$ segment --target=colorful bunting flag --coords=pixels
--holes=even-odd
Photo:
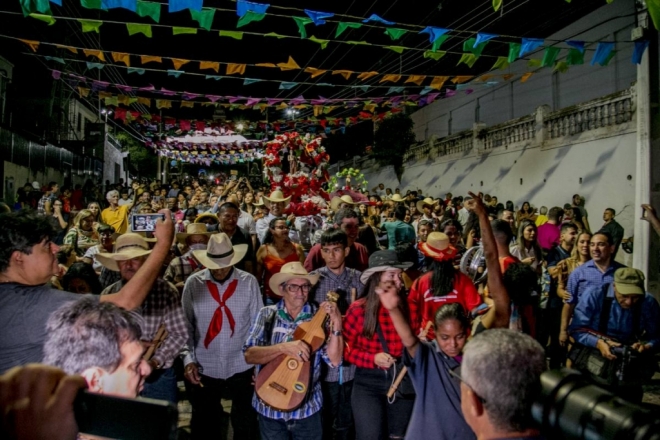
[[[167,108],[171,108],[172,106],[171,100],[164,100],[162,99],[158,100],[157,98],[156,103],[156,107],[159,109]]]
[[[304,11],[309,17],[316,26],[320,25],[327,24],[326,23],[325,19],[330,18],[334,16],[334,13],[330,13],[314,11],[306,9]]]
[[[424,58],[430,58],[436,61],[437,61],[446,55],[446,51],[436,51],[426,50],[423,55]]]
[[[99,50],[87,49],[83,49],[83,53],[87,56],[93,56],[100,60],[101,61],[106,62],[106,60],[103,51]]]
[[[339,75],[343,76],[346,80],[349,80],[351,75],[355,72],[348,70],[336,70],[332,72],[332,75]]]
[[[295,70],[300,69],[300,67],[290,55],[287,63],[278,63],[277,65],[280,69],[282,71]]]
[[[471,68],[475,63],[478,57],[474,54],[463,53],[458,63],[457,62],[457,66],[463,63],[467,65]]]
[[[472,76],[457,76],[451,79],[451,81],[455,84],[461,84],[466,82],[472,79],[474,77]]]
[[[105,65],[101,63],[87,62],[86,63],[87,69],[90,70],[95,69],[95,68],[100,70],[104,68]]]
[[[187,9],[198,11],[202,11],[203,0],[169,0],[169,12],[172,13],[181,11]]]
[[[128,67],[130,67],[130,55],[127,53],[122,53],[112,52],[111,55],[113,59],[116,63],[123,63]]]
[[[273,37],[279,39],[287,38],[287,36],[275,33],[276,32],[271,32],[264,35],[266,37]]]
[[[401,93],[404,91],[404,87],[390,87],[387,92],[386,95],[389,95],[395,93]]]
[[[277,67],[275,64],[271,63],[258,63],[254,65],[256,66],[259,67],[278,68]]]
[[[199,69],[202,70],[207,69],[211,69],[215,71],[217,73],[219,72],[220,64],[219,62],[200,61],[200,64]]]
[[[46,23],[50,26],[51,26],[56,23],[56,19],[54,19],[51,15],[47,15],[34,13],[30,13],[29,16],[33,18]]]
[[[243,0],[238,0],[237,3],[236,12],[238,17],[243,17],[249,12],[260,14],[266,14],[267,10],[270,5],[266,4],[256,3]]]
[[[237,40],[242,40],[243,38],[243,32],[237,31],[232,31],[220,30],[219,32],[219,36],[222,37],[226,37],[233,38]]]
[[[565,73],[569,68],[568,63],[564,61],[561,61],[557,62],[553,70],[553,71],[557,71],[561,73]]]
[[[364,72],[360,73],[357,77],[357,79],[363,80],[363,81],[368,79],[374,76],[378,76],[378,72],[374,71],[369,71],[371,72]]]
[[[609,57],[614,48],[614,42],[599,42],[590,64],[593,66],[597,63],[601,65],[601,66],[605,66],[609,61],[608,57]]]
[[[153,56],[143,55],[139,58],[141,58],[141,64],[145,64],[151,62],[163,63],[162,62],[162,58],[159,56]]]
[[[145,69],[139,68],[128,68],[127,71],[130,75],[132,73],[138,73],[136,74],[142,75],[145,73]]]
[[[521,44],[519,43],[510,42],[509,45],[508,63],[512,63],[517,59],[521,49]]]
[[[547,47],[545,50],[541,65],[541,66],[546,67],[551,67],[554,63],[560,51],[560,48],[556,47]]]
[[[382,18],[376,14],[371,14],[371,16],[366,19],[362,20],[362,23],[374,22],[378,22],[382,23],[386,25],[393,25],[396,23],[388,21]]]
[[[241,75],[245,74],[246,64],[238,64],[228,63],[227,66],[226,74],[228,75],[237,74]]]
[[[379,82],[379,83],[388,82],[397,82],[401,79],[401,75],[399,74],[387,74],[383,76],[383,77]]]
[[[307,17],[298,17],[294,16],[291,18],[295,21],[298,28],[299,32],[301,38],[307,38],[307,35],[305,26],[313,22],[313,20]]]
[[[448,35],[444,35],[440,37],[433,43],[431,50],[434,51],[434,52],[439,50],[444,42],[451,37]]]
[[[81,6],[88,9],[94,9],[101,10],[105,8],[103,8],[101,0],[81,0]]]
[[[533,74],[533,72],[526,72],[528,73],[523,74],[521,78],[521,83],[525,83]]]
[[[172,34],[175,35],[193,34],[197,34],[198,29],[197,28],[183,27],[173,26],[172,29]]]
[[[183,71],[175,70],[168,69],[167,72],[168,76],[172,76],[173,77],[178,78],[184,73]]]
[[[323,70],[311,67],[308,67],[304,69],[305,74],[306,73],[309,73],[311,76],[311,78],[314,78],[323,74],[327,72],[327,70]]]
[[[66,64],[65,60],[63,58],[57,57],[46,56],[45,59],[48,60],[56,62],[60,64]]]
[[[499,11],[502,5],[502,0],[492,0],[492,5],[495,12]]]
[[[498,69],[502,70],[508,67],[510,63],[506,57],[498,57],[497,61],[495,63],[491,68],[491,70]]]
[[[650,15],[654,25],[657,30],[660,30],[660,0],[645,0],[649,15]]]
[[[325,49],[327,46],[329,42],[329,40],[325,40],[316,38],[315,36],[312,36],[308,39],[321,45],[321,49]]]
[[[542,64],[542,60],[540,59],[530,59],[527,64],[527,67],[531,68],[540,67]]]
[[[137,0],[102,0],[102,5],[104,9],[108,9],[123,8],[131,11],[132,12],[136,12],[137,4]]]
[[[394,28],[386,28],[384,33],[388,35],[393,41],[395,41],[401,38],[404,34],[408,32],[406,29]]]
[[[220,76],[212,75],[206,75],[205,78],[207,80],[211,79],[214,80],[218,81],[222,79],[221,78]]]
[[[150,17],[154,22],[159,23],[160,19],[161,10],[161,6],[159,3],[143,1],[138,1],[137,4],[136,13],[141,17]]]
[[[53,15],[50,9],[50,5],[48,0],[19,0],[22,10],[24,16],[26,17],[33,13],[39,13],[49,15]]]
[[[642,58],[644,53],[648,47],[650,42],[649,40],[643,40],[641,41],[635,41],[633,54],[632,59],[632,64],[641,64]]]
[[[463,42],[463,52],[470,52],[474,55],[477,60],[481,55],[485,47],[488,43],[488,39],[476,46],[476,38],[471,38]]]
[[[477,48],[480,44],[490,40],[499,36],[500,35],[485,33],[478,33],[475,41],[473,45],[473,48]]]
[[[245,78],[243,84],[244,86],[263,81],[260,79],[253,79]]]
[[[586,42],[582,41],[568,40],[570,41],[566,41],[566,44],[579,51],[584,54],[585,48],[585,43]]]
[[[449,76],[437,76],[435,77],[434,77],[429,87],[437,90],[441,89],[444,84],[448,79],[449,81]]]
[[[357,29],[363,26],[362,25],[361,23],[351,22],[339,22],[338,25],[337,29],[335,33],[335,38],[339,37],[347,28]]]
[[[213,21],[215,12],[215,9],[209,8],[204,8],[200,11],[190,10],[191,16],[192,19],[198,22],[199,26],[205,30],[210,31],[212,26]]]
[[[364,45],[371,46],[371,44],[365,41],[357,41],[349,40],[344,42],[345,44],[358,45]]]
[[[89,95],[90,91],[90,88],[78,87],[78,92],[82,97],[86,97]]]
[[[280,82],[279,89],[282,90],[288,90],[298,85],[298,83],[294,82],[282,82],[281,84]],[[286,103],[285,106],[286,108]]]
[[[389,49],[397,53],[401,54],[406,48],[401,46],[385,46],[386,49]]]
[[[519,53],[519,57],[523,57],[526,54],[540,47],[544,44],[544,40],[537,38],[522,38],[520,51]]]
[[[180,70],[180,67],[190,62],[190,61],[185,59],[181,59],[171,58],[171,60],[176,70]]]
[[[60,49],[64,49],[76,54],[78,53],[78,50],[74,47],[57,44],[55,44],[56,47]]]
[[[151,25],[146,24],[128,23],[126,24],[128,33],[131,36],[140,33],[149,38],[153,37],[152,36],[152,29]]]
[[[409,75],[408,79],[403,83],[412,83],[421,86],[421,83],[425,80],[426,76],[427,75]]]
[[[418,33],[422,34],[426,33],[429,34],[429,39],[430,43],[435,43],[437,40],[448,32],[449,32],[449,29],[440,28],[436,27],[428,26]]]
[[[264,19],[266,15],[265,13],[260,13],[249,11],[247,11],[238,21],[236,27],[239,28],[248,24],[252,22],[260,21]]]
[[[100,28],[103,23],[102,21],[92,20],[84,20],[80,19],[77,21],[79,21],[82,27],[82,32],[84,33],[89,32],[93,32],[100,33]]]

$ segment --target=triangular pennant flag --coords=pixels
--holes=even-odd
[[[171,60],[175,69],[179,71],[180,67],[190,62],[190,60],[182,59],[171,58]]]
[[[493,76],[492,74],[485,74],[480,76],[474,81],[477,82],[486,82],[490,79],[494,77]]]
[[[479,45],[475,45],[477,39],[473,38],[464,41],[463,48],[463,52],[470,52],[475,55],[476,58],[479,58],[488,42],[488,41],[481,42]]]
[[[635,41],[633,54],[632,59],[632,64],[641,64],[642,58],[644,53],[648,47],[650,42],[649,40],[643,40],[641,41]]]
[[[142,55],[141,58],[141,63],[144,64],[151,62],[163,63],[162,62],[162,58],[159,56],[154,56]]]
[[[128,67],[130,67],[130,55],[127,53],[122,53],[112,52],[111,55],[113,59],[116,63],[123,63]]]
[[[321,49],[325,49],[327,46],[329,42],[329,40],[325,40],[319,39],[314,36],[312,36],[308,39],[321,45]]]
[[[243,83],[244,87],[246,85],[248,85],[263,81],[260,79],[253,79],[245,78]]]
[[[499,11],[502,5],[502,1],[504,0],[492,0],[492,5],[495,12]]]
[[[426,50],[424,53],[424,58],[430,58],[436,61],[440,59],[445,56],[447,52],[445,51],[436,51]]]
[[[505,57],[498,57],[498,58],[494,64],[491,68],[491,70],[498,69],[502,70],[508,67],[509,66],[509,62],[507,58]]]
[[[332,72],[332,75],[339,75],[343,76],[346,80],[349,80],[351,75],[355,72],[348,70],[337,70]]]
[[[379,82],[379,83],[388,82],[397,82],[401,79],[401,75],[397,74],[387,74],[383,76],[383,77]]]
[[[384,48],[389,49],[397,53],[401,54],[406,48],[401,46],[384,46]]]
[[[376,14],[372,14],[369,18],[362,20],[362,23],[374,22],[373,21],[382,23],[386,25],[393,25],[396,23],[388,21],[380,17]]]
[[[151,100],[150,98],[142,97],[138,97],[136,101],[140,104],[146,105],[148,107],[152,106],[151,105]]]
[[[566,44],[579,51],[583,53],[584,53],[585,49],[585,43],[586,42],[582,41],[568,40],[570,41],[566,41]]]
[[[86,61],[87,69],[90,70],[91,70],[95,68],[100,70],[103,69],[105,65],[101,63],[87,62]]]
[[[106,62],[106,60],[103,51],[99,50],[87,49],[83,49],[83,53],[87,56],[93,56],[100,60],[101,61]]]
[[[210,31],[214,19],[215,9],[205,8],[200,11],[190,10],[191,16],[192,19],[198,22],[199,26],[200,27],[208,31]]]
[[[281,82],[279,88],[279,89],[284,90],[288,90],[298,85],[298,83],[294,82]]]
[[[46,23],[50,26],[56,23],[56,21],[51,15],[47,15],[34,13],[30,13],[29,16],[38,20]]]
[[[524,74],[523,74],[521,78],[521,83],[523,83],[527,81],[533,74],[533,72],[528,72]]]
[[[89,95],[90,91],[90,89],[88,88],[78,87],[78,92],[82,97],[86,97]]]
[[[157,98],[156,103],[156,107],[159,109],[167,108],[171,108],[171,100],[166,100],[162,99],[158,100]]]
[[[606,61],[608,57],[614,48],[614,42],[599,42],[596,48],[596,50],[590,64],[593,66],[597,63],[604,67],[607,64]]]
[[[474,54],[463,53],[457,65],[459,65],[463,63],[467,65],[471,68],[477,60],[477,56]]]
[[[371,44],[365,41],[359,41],[347,40],[349,41],[344,41],[345,44],[358,45],[367,45],[371,46]]]
[[[215,71],[217,73],[219,72],[220,64],[219,62],[214,62],[200,61],[200,64],[199,69],[202,70],[207,69],[211,69]]]
[[[212,75],[206,75],[205,78],[207,80],[212,79],[217,81],[221,80],[221,78],[220,76]]]
[[[404,89],[404,87],[396,87],[392,86],[394,87],[390,87],[387,92],[386,95],[389,95],[395,93],[402,93]]]
[[[433,43],[431,50],[434,51],[434,52],[439,50],[444,42],[450,38],[450,35],[444,35],[440,37]]]
[[[347,28],[357,29],[363,26],[362,25],[361,23],[349,22],[339,22],[338,25],[337,29],[335,33],[335,38],[339,37]]]
[[[172,13],[181,11],[187,9],[193,10],[200,11],[202,10],[203,0],[169,0],[169,12]]]
[[[238,0],[236,10],[237,16],[242,17],[249,11],[261,14],[265,14],[270,5],[266,4],[256,3],[243,0]]]
[[[265,13],[260,13],[249,11],[238,20],[236,27],[239,28],[244,26],[252,22],[260,21],[264,19],[266,15]]]
[[[277,65],[280,69],[282,71],[295,70],[300,69],[300,67],[290,55],[287,63],[278,63]]]
[[[137,4],[137,0],[102,0],[102,6],[107,9],[123,8],[131,11],[132,12],[136,12]]]
[[[32,51],[35,52],[36,52],[38,48],[40,43],[38,41],[30,40],[19,39],[19,40],[29,46]]]
[[[309,17],[315,25],[322,25],[326,23],[325,19],[333,17],[335,15],[332,13],[321,12],[305,9],[304,11]]]
[[[307,38],[307,35],[305,26],[313,22],[311,18],[305,17],[300,17],[292,16],[293,20],[295,21],[298,28],[299,32],[301,38]]]
[[[519,53],[519,57],[522,57],[526,54],[533,51],[538,48],[544,44],[544,40],[537,38],[522,38],[520,51]]]
[[[504,74],[503,76],[502,74],[502,79],[505,81],[507,81],[515,76],[514,74]]]
[[[490,40],[499,36],[495,34],[483,33],[478,33],[475,41],[473,45],[473,48],[477,48],[480,44]]]
[[[276,32],[271,32],[263,35],[265,36],[263,37],[271,37],[279,39],[287,38],[287,36],[275,33]]]
[[[519,43],[510,42],[509,45],[508,63],[512,63],[517,59],[521,49],[521,44]]]
[[[66,64],[65,60],[63,58],[57,57],[45,56],[44,58],[47,60],[53,61],[58,63],[61,64]]]
[[[545,50],[541,65],[541,66],[546,67],[551,67],[554,63],[560,51],[560,48],[556,47],[547,47]]]
[[[458,93],[455,90],[451,89],[446,89],[445,94],[445,96],[446,98],[455,96]]]
[[[172,34],[175,35],[193,34],[197,34],[198,29],[197,28],[183,27],[173,26],[172,29]]]
[[[143,1],[138,1],[137,4],[136,13],[141,17],[150,17],[154,22],[159,23],[160,20],[161,6],[159,3]]]
[[[237,40],[242,40],[243,36],[243,32],[237,31],[232,31],[220,30],[219,32],[219,36],[222,37],[228,37],[233,38]]]
[[[563,61],[559,61],[555,66],[553,70],[553,71],[557,71],[561,73],[565,73],[569,68],[567,62]]]
[[[64,49],[76,54],[78,53],[78,50],[74,47],[57,44],[55,44],[56,47],[60,49]]]
[[[409,75],[408,79],[403,83],[413,83],[419,86],[420,86],[423,81],[425,80],[426,76],[424,75]]]
[[[437,76],[435,77],[434,77],[429,87],[433,89],[439,90],[449,78],[449,76]]]
[[[612,50],[608,55],[603,61],[601,64],[601,66],[607,66],[613,57],[616,55],[617,51]]]
[[[120,95],[116,97],[119,104],[122,104],[127,106],[130,105],[130,97],[125,95]]]
[[[152,29],[151,25],[146,24],[128,23],[126,24],[128,33],[130,36],[140,33],[144,35],[149,38],[153,37],[152,36]]]
[[[451,83],[452,82],[455,84],[461,84],[466,82],[473,78],[473,76],[456,76],[451,79]]]
[[[420,93],[421,95],[425,95],[432,91],[433,89],[432,87],[428,86],[427,85]]]
[[[401,38],[404,34],[408,32],[406,29],[394,28],[386,28],[384,33],[388,35],[391,39],[395,41]]]
[[[20,0],[20,4],[22,9],[23,15],[26,17],[35,12],[48,15],[53,15],[50,9],[50,5],[48,0]]]
[[[540,67],[542,63],[542,60],[540,59],[530,59],[527,64],[527,65],[529,68]]]
[[[112,97],[112,96],[110,97],[106,97],[105,100],[105,105],[108,106],[112,105],[113,106],[118,106],[119,103],[117,97]]]
[[[254,65],[257,67],[264,67],[273,68],[277,68],[277,66],[275,64],[271,63],[258,63]]]
[[[368,72],[364,72],[360,73],[357,77],[357,79],[363,80],[363,81],[368,79],[374,76],[378,75],[378,72],[372,71]]]
[[[185,101],[183,101],[179,103],[181,108],[187,107],[188,108],[193,108],[194,106],[194,102]],[[181,122],[183,126],[183,121],[181,121]],[[188,126],[188,130],[190,129]]]
[[[451,30],[448,29],[429,26],[428,26],[418,33],[422,34],[426,33],[429,34],[429,41],[430,43],[434,43],[441,37]]]
[[[137,68],[128,68],[127,71],[129,74],[134,73],[138,73],[136,74],[142,75],[145,73],[145,69]]]
[[[84,33],[89,32],[93,32],[100,33],[100,28],[103,23],[102,21],[94,20],[84,20],[80,19],[77,21],[79,21],[82,27],[82,32]]]
[[[323,70],[315,68],[309,67],[308,67],[304,70],[307,74],[308,72],[311,76],[311,78],[314,78],[323,74],[327,72],[327,70]]]
[[[241,75],[245,74],[246,64],[238,64],[228,63],[227,66],[226,74],[228,75],[237,74]]]

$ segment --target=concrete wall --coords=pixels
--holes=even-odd
[[[99,122],[99,116],[97,115],[76,99],[71,99],[69,102],[69,118],[72,129],[69,130],[69,140],[85,140],[85,125],[89,122]]]
[[[120,178],[126,179],[123,161],[123,154],[107,137],[104,147],[103,181],[108,180],[112,183],[118,182]],[[119,165],[119,175],[116,175],[116,170],[115,165]]]
[[[471,128],[474,122],[482,122],[488,125],[493,125],[530,114],[540,105],[549,105],[553,111],[626,89],[636,80],[636,65],[631,63],[633,43],[620,41],[629,40],[634,17],[628,16],[634,12],[634,2],[618,1],[604,6],[547,38],[557,40],[616,41],[616,54],[607,67],[589,65],[596,44],[588,45],[584,66],[571,66],[567,73],[553,73],[551,68],[529,70],[526,60],[517,61],[504,70],[495,70],[493,74],[516,74],[515,79],[498,84],[488,88],[482,86],[470,85],[476,91],[468,96],[461,92],[452,98],[440,100],[413,113],[412,118],[415,123],[414,131],[418,141],[426,140],[434,134],[439,138]],[[536,73],[525,83],[520,83],[520,75],[530,70]],[[543,58],[543,48],[524,57],[539,59]],[[559,60],[566,56],[568,46],[562,42]],[[597,24],[613,19],[588,31]],[[451,133],[448,132],[451,119]],[[474,72],[478,75],[486,72]]]
[[[3,161],[4,175],[5,178],[3,192],[3,198],[7,203],[11,203],[15,200],[16,190],[27,183],[31,183],[36,180],[43,186],[52,181],[57,182],[62,186],[67,177],[71,177],[72,186],[79,184],[83,185],[88,176],[79,176],[75,174],[73,176],[69,176],[62,170],[47,167],[43,170],[37,171],[31,170],[27,167],[15,164],[8,161]]]

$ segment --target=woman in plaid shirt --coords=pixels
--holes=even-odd
[[[402,396],[389,403],[387,393],[397,373],[396,362],[401,359],[403,352],[403,344],[395,329],[388,311],[382,306],[376,289],[384,283],[395,283],[401,297],[400,307],[404,316],[409,320],[409,315],[401,278],[402,270],[410,267],[412,263],[399,263],[395,250],[376,251],[369,259],[369,268],[361,275],[361,280],[365,287],[360,298],[349,307],[343,325],[343,331],[346,344],[345,359],[357,366],[353,387],[352,404],[357,438],[361,440],[377,440],[384,437],[395,438],[403,438],[410,418],[414,402],[414,396]],[[381,436],[383,428],[388,431]]]

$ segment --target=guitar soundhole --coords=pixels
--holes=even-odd
[[[275,382],[271,382],[269,385],[269,387],[270,387],[281,393],[286,395],[287,393],[287,389]]]
[[[291,370],[293,370],[297,369],[298,365],[298,361],[294,359],[289,359],[287,363],[287,367]]]

